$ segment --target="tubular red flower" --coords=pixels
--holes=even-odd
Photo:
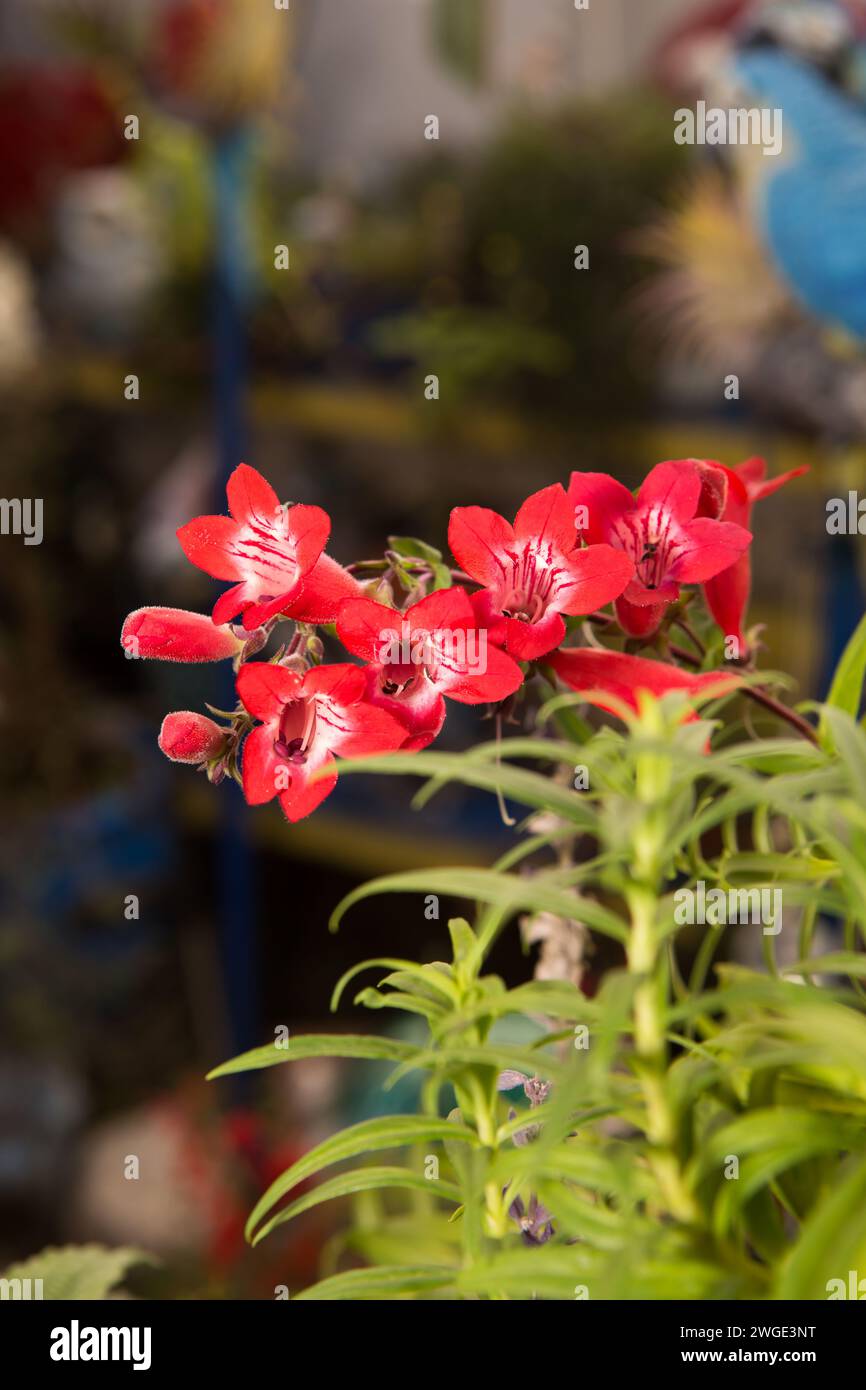
[[[739,677],[732,673],[720,672],[692,674],[672,665],[642,657],[594,648],[562,649],[548,657],[547,661],[564,683],[590,703],[619,717],[622,703],[637,713],[639,692],[644,691],[657,698],[677,689],[695,697],[706,691],[720,695],[728,692],[741,683]]]
[[[188,560],[215,578],[236,581],[214,605],[213,620],[221,625],[242,612],[244,628],[254,629],[279,614],[305,621],[332,621],[342,598],[361,592],[358,583],[334,561],[321,555],[330,532],[330,518],[321,508],[302,504],[283,507],[272,487],[256,470],[242,463],[228,480],[227,495],[231,516],[207,516],[196,518],[179,529],[177,535]]]
[[[759,457],[750,457],[731,469],[715,461],[701,461],[698,466],[702,485],[698,514],[745,526],[750,524],[752,507],[755,502],[769,496],[795,478],[809,471],[808,464],[766,480],[766,461]],[[704,583],[704,593],[708,608],[723,634],[736,637],[743,657],[749,654],[743,626],[751,590],[751,557],[746,551],[730,566]]]
[[[589,541],[605,541],[625,553],[633,561],[634,574],[615,607],[622,628],[632,636],[645,636],[655,631],[668,605],[679,597],[680,583],[703,583],[733,564],[749,545],[752,536],[741,524],[698,514],[703,491],[699,460],[677,460],[660,463],[647,475],[635,499],[625,486],[606,474],[573,472],[567,494]]]
[[[449,527],[449,546],[462,569],[484,587],[482,594],[473,596],[476,613],[487,627],[492,641],[505,647],[518,660],[537,658],[557,646],[566,634],[562,614],[574,615],[592,612],[621,594],[634,572],[634,563],[623,551],[603,542],[580,548],[573,510],[560,483],[531,495],[519,509],[513,527],[498,513],[478,506],[454,508]]]
[[[346,649],[370,663],[367,669],[367,700],[397,718],[407,730],[404,748],[424,748],[438,735],[445,718],[444,696],[466,704],[497,702],[518,690],[524,679],[518,663],[488,640],[487,630],[479,624],[466,591],[458,587],[434,592],[402,613],[367,598],[344,601],[337,616],[337,632]]]
[[[121,645],[131,657],[168,660],[193,663],[214,661],[235,657],[243,649],[244,641],[236,636],[229,626],[215,624],[209,616],[184,610],[164,607],[145,607],[130,613],[124,622],[121,634]]]
[[[242,665],[237,678],[237,692],[248,713],[262,722],[248,735],[243,748],[242,773],[244,794],[249,804],[262,804],[277,796],[288,821],[295,822],[310,814],[331,792],[337,781],[336,769],[314,781],[311,774],[333,765],[335,753],[345,758],[398,749],[405,739],[405,727],[384,710],[375,708],[365,700],[366,674],[361,667],[345,664],[314,667],[302,676],[281,666],[262,662]]]
[[[166,714],[159,735],[158,744],[162,752],[173,761],[200,765],[218,756],[225,746],[226,731],[209,718],[198,713],[189,711],[180,711]]]

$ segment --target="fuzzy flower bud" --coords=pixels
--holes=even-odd
[[[173,761],[194,764],[200,764],[219,757],[225,747],[226,731],[209,718],[198,713],[189,711],[171,712],[164,719],[159,736],[158,743],[162,752]]]
[[[136,610],[127,617],[122,627],[121,644],[128,657],[170,660],[189,663],[214,661],[234,657],[243,649],[244,641],[236,636],[229,625],[216,625],[209,616],[179,609],[160,607],[149,607]]]

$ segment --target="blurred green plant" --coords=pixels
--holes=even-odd
[[[106,1300],[122,1282],[130,1269],[143,1263],[153,1263],[153,1257],[133,1247],[110,1248],[95,1244],[46,1248],[38,1254],[5,1270],[0,1279],[4,1288],[3,1298],[59,1300]]]
[[[365,1267],[338,1269],[297,1296],[307,1299],[419,1298],[820,1299],[853,1269],[866,1271],[866,1013],[866,719],[858,721],[866,656],[866,618],[850,643],[820,718],[820,739],[757,736],[736,717],[731,695],[712,700],[699,719],[681,694],[642,700],[637,716],[623,709],[625,730],[588,728],[572,695],[554,697],[539,712],[539,735],[492,742],[464,754],[426,752],[350,761],[340,771],[427,776],[420,803],[451,780],[495,792],[533,812],[526,834],[493,868],[408,871],[378,879],[344,898],[332,917],[334,930],[354,903],[381,893],[437,894],[478,903],[475,921],[450,920],[450,960],[422,963],[397,957],[364,961],[337,983],[333,1008],[359,972],[387,972],[355,1000],[373,1010],[398,1009],[424,1020],[427,1037],[421,1044],[363,1035],[312,1035],[257,1049],[215,1069],[214,1077],[314,1056],[381,1059],[395,1064],[388,1085],[410,1072],[424,1076],[419,1113],[365,1119],[319,1144],[275,1180],[250,1214],[247,1230],[252,1243],[325,1200],[354,1197],[358,1221],[347,1246]],[[510,989],[484,966],[499,935],[517,912],[578,922],[611,941],[624,958],[591,1000],[567,980],[534,980]],[[765,971],[714,962],[726,932],[708,924],[688,970],[676,903],[702,882],[707,890],[782,889],[787,932],[798,931],[796,961],[777,962],[775,933],[762,932]],[[816,956],[812,945],[820,913],[843,922],[844,949]],[[521,1046],[503,1040],[497,1026],[517,1015],[534,1036]],[[522,1083],[531,1107],[508,1111],[501,1093]],[[298,1196],[298,1187],[338,1164],[340,1170]],[[723,746],[708,754],[708,736],[724,722]],[[572,790],[575,768],[588,769],[588,789]],[[369,1157],[408,1148],[402,1165]]]

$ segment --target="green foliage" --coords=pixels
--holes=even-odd
[[[340,771],[423,775],[422,803],[451,780],[495,792],[531,814],[508,854],[492,867],[399,872],[354,891],[333,912],[335,930],[357,902],[379,893],[430,894],[476,904],[473,922],[453,916],[440,960],[420,963],[398,957],[364,961],[337,983],[333,1006],[368,972],[354,999],[375,1011],[398,1009],[420,1021],[425,1035],[414,1043],[340,1035],[292,1039],[287,1049],[262,1048],[220,1068],[213,1075],[316,1055],[383,1058],[395,1063],[386,1086],[411,1073],[422,1080],[418,1113],[365,1120],[319,1144],[273,1183],[252,1212],[247,1233],[255,1241],[325,1200],[348,1200],[355,1212],[331,1269],[301,1298],[824,1299],[829,1281],[866,1268],[866,869],[866,730],[858,722],[866,643],[861,626],[820,713],[820,738],[756,736],[739,718],[737,696],[711,703],[712,723],[677,697],[647,702],[619,728],[589,728],[569,697],[552,702],[536,735],[482,745],[461,756],[435,752],[353,760]],[[583,924],[614,953],[593,999],[568,980],[533,980],[511,989],[486,966],[497,936],[522,912]],[[778,933],[764,919],[725,926],[684,920],[681,905],[695,900],[700,892],[780,891],[784,913]],[[841,923],[843,945],[828,954],[813,947],[820,916]],[[522,1102],[498,1088],[503,1070],[535,1079]],[[760,943],[764,966],[737,964],[738,942]],[[336,1164],[338,1172],[299,1196],[298,1186]],[[571,790],[576,765],[588,767],[588,788]]]
[[[46,1300],[106,1300],[134,1265],[151,1262],[152,1257],[132,1247],[109,1248],[95,1244],[81,1246],[49,1247],[27,1260],[11,1266],[0,1277],[6,1281],[31,1280],[31,1290],[35,1289],[35,1281],[42,1280],[41,1297]]]

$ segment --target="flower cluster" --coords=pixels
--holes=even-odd
[[[337,779],[336,759],[427,747],[443,729],[447,699],[511,713],[518,697],[538,672],[616,715],[638,709],[640,691],[659,696],[676,689],[693,696],[726,685],[715,670],[696,673],[670,662],[669,625],[684,612],[683,585],[701,585],[709,612],[742,661],[749,655],[744,620],[750,585],[750,506],[795,475],[766,480],[763,461],[751,458],[733,470],[714,462],[693,459],[664,462],[652,469],[636,495],[605,473],[574,472],[567,489],[556,483],[526,498],[512,524],[495,511],[473,505],[452,510],[448,538],[457,569],[444,563],[440,552],[420,541],[392,538],[383,558],[343,567],[325,552],[331,520],[319,506],[282,504],[267,480],[244,463],[233,472],[226,491],[230,516],[199,516],[178,530],[185,556],[208,575],[232,585],[217,598],[211,616],[163,607],[140,608],[125,620],[120,640],[128,656],[194,662],[233,660],[238,703],[222,722],[188,710],[167,715],[158,742],[167,757],[204,768],[213,782],[236,777],[250,805],[277,799],[290,822],[306,817],[330,793]],[[337,638],[353,661],[324,662],[326,643]],[[291,622],[289,637],[268,658],[263,654],[278,626]],[[575,625],[584,629],[584,645],[562,645]],[[599,645],[593,623],[620,647]],[[653,657],[635,654],[642,645],[653,648]]]

